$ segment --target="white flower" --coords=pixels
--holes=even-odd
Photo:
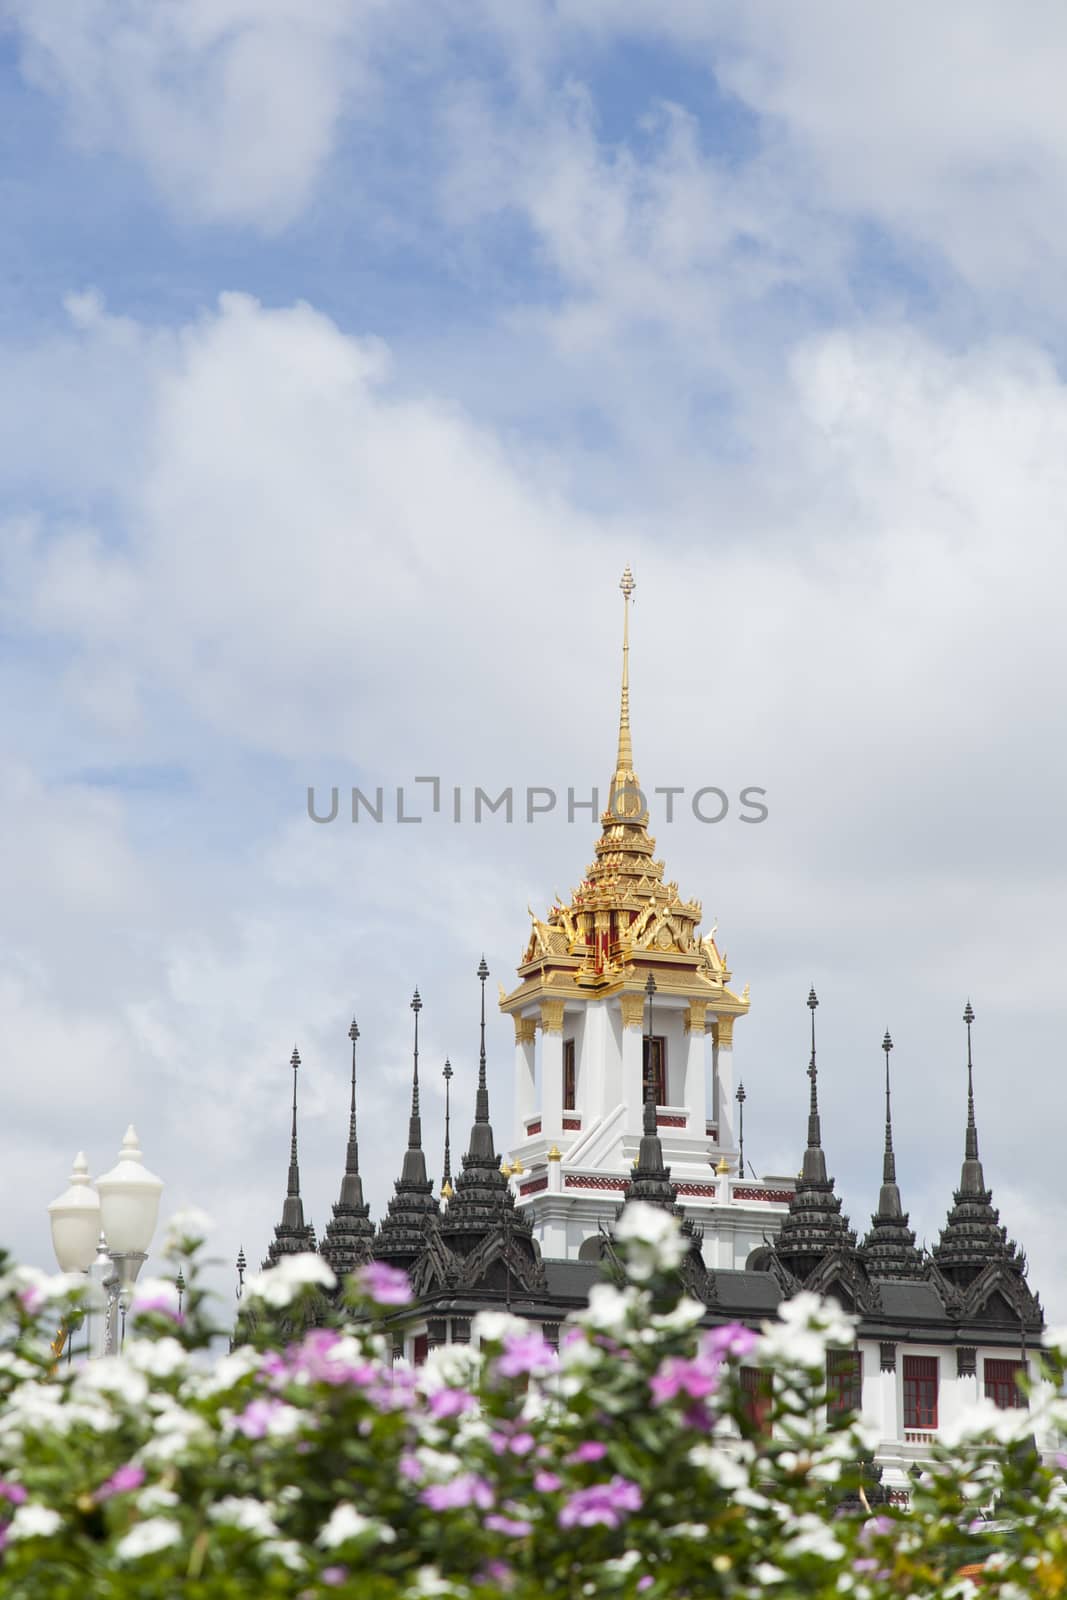
[[[175,1492],[156,1483],[144,1489],[136,1496],[136,1503],[139,1511],[144,1514],[176,1508],[180,1503],[180,1498]]]
[[[431,1394],[443,1388],[466,1387],[478,1371],[480,1364],[478,1353],[470,1344],[455,1343],[438,1345],[429,1351],[418,1375],[418,1386],[423,1393]]]
[[[748,1485],[749,1477],[748,1472],[735,1454],[707,1443],[702,1443],[691,1447],[688,1456],[690,1463],[705,1471],[717,1486],[728,1491],[736,1491]]]
[[[510,1335],[522,1336],[530,1332],[530,1324],[523,1319],[506,1312],[490,1311],[482,1311],[477,1314],[473,1320],[471,1333],[473,1341],[479,1345],[486,1343],[501,1343]]]
[[[260,1548],[262,1558],[279,1562],[291,1571],[302,1572],[306,1569],[306,1561],[300,1546],[295,1540],[271,1539],[264,1542]]]
[[[626,1246],[625,1255],[626,1269],[629,1276],[637,1281],[646,1281],[656,1272],[675,1268],[682,1262],[689,1248],[688,1242],[682,1234],[678,1219],[662,1208],[638,1201],[633,1201],[627,1204],[615,1229],[615,1239]]]
[[[828,1561],[841,1559],[845,1553],[844,1547],[833,1534],[828,1523],[814,1514],[808,1513],[797,1517],[790,1525],[790,1536],[783,1546],[783,1553],[788,1556],[814,1555]]]
[[[277,1536],[278,1530],[276,1524],[267,1507],[260,1501],[250,1497],[227,1496],[209,1508],[208,1515],[210,1520],[233,1527],[261,1538]]]
[[[148,1385],[144,1376],[122,1356],[109,1356],[85,1363],[76,1377],[76,1388],[95,1391],[117,1398],[133,1409],[142,1407],[148,1398]]]
[[[171,1280],[150,1277],[138,1282],[134,1288],[129,1311],[134,1315],[156,1311],[175,1318],[179,1312],[179,1299],[177,1285]]]
[[[782,1303],[778,1309],[778,1322],[763,1322],[758,1356],[766,1364],[800,1365],[808,1368],[824,1370],[827,1349],[832,1346],[850,1346],[854,1342],[857,1319],[847,1316],[836,1303],[805,1291]]]
[[[213,1232],[215,1224],[212,1218],[202,1210],[196,1207],[187,1207],[173,1214],[167,1223],[164,1252],[169,1254],[187,1247],[194,1243],[201,1243]]]
[[[1056,1350],[1062,1356],[1067,1357],[1067,1325],[1058,1325],[1044,1329],[1041,1341],[1045,1347]]]
[[[667,1333],[684,1332],[698,1324],[706,1311],[706,1306],[687,1296],[683,1296],[670,1312],[652,1317],[650,1325],[654,1338],[656,1333]]]
[[[175,1338],[168,1337],[157,1340],[128,1339],[123,1350],[124,1358],[139,1372],[151,1377],[166,1378],[184,1369],[188,1364],[188,1353]]]
[[[53,1509],[38,1505],[24,1504],[17,1508],[7,1530],[7,1538],[12,1541],[36,1537],[50,1537],[58,1531],[62,1523],[60,1515]]]
[[[595,1283],[590,1291],[587,1309],[576,1314],[576,1320],[587,1327],[612,1334],[619,1334],[625,1329],[635,1311],[644,1309],[647,1304],[647,1295],[629,1286],[621,1291],[613,1285],[606,1283]]]
[[[25,1310],[32,1316],[47,1304],[82,1297],[87,1287],[87,1279],[81,1273],[68,1273],[48,1274],[35,1267],[19,1265],[0,1277],[0,1300],[12,1295],[17,1296]]]
[[[244,1288],[245,1295],[252,1299],[261,1299],[268,1307],[285,1308],[306,1288],[317,1286],[330,1290],[336,1287],[336,1277],[325,1261],[316,1252],[305,1252],[297,1254],[282,1256],[276,1265],[246,1278]]]
[[[981,1439],[995,1439],[998,1443],[1010,1444],[1026,1437],[1032,1432],[1033,1424],[1028,1410],[1019,1408],[1000,1409],[989,1399],[982,1397],[962,1409],[957,1415],[946,1420],[941,1426],[940,1435],[942,1442],[952,1448],[963,1442]]]
[[[152,1398],[156,1413],[153,1434],[141,1448],[141,1458],[146,1462],[166,1462],[181,1456],[190,1446],[208,1439],[209,1431],[204,1419],[176,1404],[168,1396],[157,1394]]]
[[[189,1388],[199,1397],[210,1397],[235,1387],[242,1379],[260,1369],[263,1358],[256,1350],[249,1346],[240,1346],[219,1358],[210,1372],[198,1375],[190,1380]]]
[[[182,1533],[180,1525],[172,1519],[161,1517],[153,1517],[134,1526],[115,1546],[115,1557],[120,1561],[133,1561],[182,1543]]]
[[[363,1515],[348,1503],[339,1503],[334,1509],[329,1519],[319,1532],[317,1542],[325,1548],[335,1548],[351,1540],[370,1534],[380,1543],[393,1543],[396,1537],[395,1530],[389,1525]]]
[[[767,1585],[783,1581],[787,1575],[783,1570],[767,1562],[759,1562],[753,1569],[753,1574],[761,1585]]]
[[[418,1569],[414,1584],[403,1592],[412,1600],[452,1600],[457,1600],[470,1592],[465,1586],[459,1587],[453,1582],[443,1578],[438,1567],[429,1564]]]

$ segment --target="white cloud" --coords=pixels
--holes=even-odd
[[[338,1180],[344,1132],[347,1018],[360,1013],[364,1158],[378,1213],[399,1163],[410,1046],[407,997],[417,981],[426,1000],[427,1142],[436,1163],[434,1097],[445,1052],[454,1058],[460,1138],[476,1047],[474,966],[485,942],[496,984],[520,951],[525,908],[574,883],[589,857],[594,826],[314,828],[302,818],[304,782],[345,783],[360,759],[372,784],[438,770],[447,784],[605,781],[610,761],[617,661],[616,569],[630,557],[640,584],[634,634],[634,718],[639,764],[648,782],[766,782],[773,816],[764,829],[659,828],[669,871],[718,918],[740,981],[753,981],[754,1011],[738,1047],[754,1159],[791,1168],[803,1124],[803,996],[813,975],[824,992],[827,1143],[855,1221],[877,1166],[877,1085],[852,1066],[889,1020],[898,1039],[901,1172],[920,1162],[938,1175],[911,1203],[932,1238],[954,1178],[961,1113],[958,1010],[969,987],[982,1016],[984,1153],[993,1185],[1024,1149],[1007,1065],[1019,1049],[1032,1066],[1031,1109],[1059,1093],[1040,1056],[1041,1018],[1059,1003],[1062,886],[1052,869],[1066,780],[1052,728],[1065,650],[1055,611],[1066,557],[1058,538],[1067,396],[1051,364],[1016,344],[950,357],[918,338],[832,335],[797,349],[781,405],[769,409],[725,492],[740,509],[729,544],[707,537],[683,553],[579,512],[510,441],[430,393],[413,396],[380,343],[351,338],[306,305],[276,312],[234,295],[163,344],[140,330],[143,449],[109,459],[121,526],[109,531],[40,518],[7,542],[8,622],[39,655],[35,692],[53,720],[41,753],[92,745],[76,683],[122,668],[144,717],[133,733],[112,717],[97,738],[115,760],[174,760],[192,770],[190,799],[153,802],[33,775],[12,782],[4,1035],[46,1075],[83,1069],[97,1109],[92,1130],[55,1123],[55,1191],[79,1143],[102,1165],[130,1114],[176,1199],[205,1204],[256,1259],[280,1200],[286,1155],[287,1058],[295,1037],[305,1058],[302,1147],[307,1204],[321,1227]],[[1054,1117],[1038,1118],[1027,1145],[1037,1206],[1055,1166]],[[506,1142],[508,1031],[494,1016],[491,1037],[498,1136]],[[15,1242],[43,1238],[29,1195]],[[75,339],[110,338],[104,313]],[[1015,808],[1040,775],[1040,810]],[[854,1134],[871,1117],[872,1151]],[[990,764],[990,725],[1004,760]]]
[[[373,0],[319,0],[311,7],[294,0],[93,0],[76,8],[46,0],[14,0],[10,8],[21,29],[25,77],[60,100],[73,137],[86,148],[116,152],[141,164],[178,215],[206,222],[250,223],[272,232],[290,222],[305,207],[332,149],[341,117],[373,92],[363,63],[377,8]]]
[[[654,36],[714,75],[720,89],[758,117],[758,144],[788,178],[788,191],[821,213],[875,221],[890,235],[941,255],[966,284],[984,294],[1024,293],[1054,312],[1067,246],[1063,220],[1067,181],[1067,119],[1061,85],[1067,50],[1067,19],[1054,2],[1030,6],[1023,17],[989,1],[953,0],[932,10],[916,1],[858,12],[843,0],[819,0],[800,9],[784,0],[756,7],[725,0],[567,0],[543,25],[563,58],[578,36],[608,43]]]

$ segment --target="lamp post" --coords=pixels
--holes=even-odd
[[[87,1161],[81,1152],[75,1160],[69,1189],[48,1206],[55,1255],[61,1270],[86,1273],[90,1281],[89,1309],[103,1311],[103,1335],[94,1351],[91,1321],[89,1330],[91,1354],[114,1354],[120,1345],[120,1317],[123,1329],[133,1286],[145,1260],[156,1227],[163,1182],[145,1168],[136,1132],[131,1124],[125,1133],[117,1164],[93,1183],[89,1179]]]
[[[739,1082],[735,1095],[739,1113],[739,1176],[742,1181],[745,1175],[744,1139],[743,1121],[744,1104],[747,1097],[743,1082]]]

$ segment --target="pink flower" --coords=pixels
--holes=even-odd
[[[423,1468],[415,1455],[410,1452],[405,1452],[400,1455],[398,1469],[401,1477],[410,1482],[420,1482],[424,1475]]]
[[[133,1314],[160,1314],[177,1323],[185,1323],[184,1315],[179,1311],[177,1301],[177,1292],[170,1284],[153,1289],[146,1286],[143,1292],[135,1291],[130,1309]]]
[[[343,1353],[345,1347],[342,1335],[335,1330],[315,1329],[308,1333],[300,1344],[293,1346],[287,1353],[288,1377],[298,1376],[335,1386],[350,1384],[366,1386],[378,1376],[378,1369],[369,1361],[348,1359]]]
[[[531,1532],[533,1526],[530,1522],[497,1514],[493,1514],[485,1517],[484,1526],[491,1531],[497,1532],[514,1537],[523,1537]]]
[[[602,1459],[607,1453],[607,1447],[602,1441],[588,1440],[578,1446],[566,1459],[569,1464],[580,1464],[594,1462]]]
[[[649,1382],[654,1404],[659,1405],[675,1398],[680,1392],[695,1400],[701,1400],[714,1393],[718,1386],[720,1363],[711,1361],[703,1357],[692,1360],[679,1357],[667,1357]]]
[[[11,1504],[17,1506],[24,1504],[28,1497],[26,1489],[20,1484],[11,1482],[0,1481],[0,1500],[6,1500]]]
[[[431,1415],[439,1419],[462,1415],[475,1408],[477,1403],[473,1395],[462,1389],[446,1389],[436,1390],[428,1399],[428,1408]]]
[[[504,1353],[497,1359],[496,1368],[502,1376],[511,1378],[525,1374],[544,1375],[554,1371],[558,1363],[558,1354],[544,1339],[539,1332],[508,1335],[504,1342]]]
[[[249,1439],[262,1439],[270,1432],[272,1423],[281,1415],[292,1409],[279,1399],[271,1398],[255,1398],[234,1420],[235,1429]]]
[[[740,1323],[731,1323],[720,1327],[711,1329],[705,1332],[701,1340],[701,1354],[706,1358],[717,1363],[728,1357],[743,1359],[749,1355],[757,1344],[757,1335]]]
[[[542,1493],[548,1493],[559,1489],[562,1481],[556,1474],[540,1468],[535,1474],[533,1481],[535,1489]]]
[[[97,1490],[94,1498],[99,1502],[105,1501],[115,1495],[130,1492],[139,1488],[144,1484],[146,1475],[144,1469],[138,1465],[130,1463],[118,1468]]]
[[[575,1491],[560,1510],[558,1519],[560,1526],[566,1528],[577,1526],[584,1527],[601,1524],[614,1528],[619,1526],[623,1516],[640,1508],[643,1502],[639,1486],[616,1475],[606,1484],[598,1484]]]
[[[483,1478],[471,1473],[462,1473],[445,1483],[430,1485],[420,1492],[420,1500],[434,1510],[442,1510],[475,1506],[483,1510],[489,1509],[495,1503],[491,1486]]]
[[[504,1562],[497,1560],[492,1560],[487,1562],[483,1570],[474,1576],[475,1583],[483,1584],[494,1583],[505,1592],[510,1591],[514,1584],[514,1573],[512,1568]]]
[[[500,1455],[508,1452],[521,1456],[529,1454],[535,1448],[535,1441],[532,1435],[527,1432],[521,1432],[513,1434],[503,1431],[495,1431],[489,1435],[489,1443],[495,1454]]]
[[[342,1585],[348,1578],[348,1568],[342,1565],[332,1565],[323,1569],[321,1576],[322,1581],[325,1585],[333,1587]]]
[[[411,1285],[406,1273],[383,1262],[372,1261],[360,1268],[355,1275],[356,1284],[371,1300],[380,1305],[396,1306],[409,1304],[412,1299]]]

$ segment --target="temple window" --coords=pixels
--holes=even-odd
[[[938,1425],[938,1357],[904,1355],[903,1360],[903,1381],[904,1429],[935,1429]]]
[[[653,1036],[645,1035],[643,1041],[643,1081],[646,1095],[650,1072],[655,1086],[655,1104],[660,1105],[668,1105],[667,1087],[666,1039],[663,1035]]]
[[[563,1041],[563,1110],[576,1110],[576,1062],[575,1041],[572,1037]]]
[[[862,1352],[855,1350],[829,1350],[826,1356],[827,1417],[835,1417],[859,1411],[861,1406],[862,1384]]]
[[[984,1364],[984,1393],[999,1409],[1027,1408],[1028,1401],[1018,1384],[1019,1377],[1027,1372],[1027,1364],[1020,1359],[985,1359]]]

